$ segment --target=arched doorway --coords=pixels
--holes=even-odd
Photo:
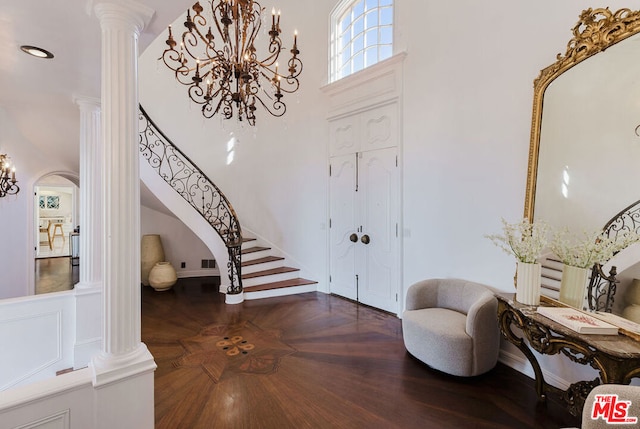
[[[72,289],[79,277],[79,266],[71,256],[77,256],[78,246],[77,236],[73,233],[78,229],[79,205],[79,180],[75,174],[64,172],[54,172],[43,176],[34,183],[34,207],[33,214],[35,259],[34,264],[34,290],[35,294],[55,292]]]

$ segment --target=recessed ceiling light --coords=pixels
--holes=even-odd
[[[22,51],[30,55],[41,58],[45,58],[49,59],[54,57],[54,55],[50,52],[44,49],[38,47],[26,45],[19,46]]]

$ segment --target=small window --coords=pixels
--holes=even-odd
[[[39,208],[44,209],[59,209],[60,207],[59,196],[40,196],[39,199]]]
[[[334,9],[331,18],[332,37],[330,65],[330,81],[333,82],[390,57],[393,51],[393,0],[345,0]]]

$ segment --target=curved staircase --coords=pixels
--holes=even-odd
[[[146,161],[163,180],[161,185],[150,186],[150,183],[145,182],[151,191],[182,221],[189,227],[194,223],[184,218],[194,216],[203,218],[216,233],[204,236],[194,231],[212,251],[217,260],[221,253],[217,245],[208,241],[221,239],[228,252],[228,261],[219,260],[219,266],[228,265],[230,286],[221,288],[221,292],[226,293],[244,292],[244,299],[256,299],[315,291],[317,282],[299,277],[299,269],[285,265],[286,258],[275,254],[274,249],[260,244],[257,239],[245,237],[236,214],[231,204],[218,187],[182,152],[161,132],[140,105],[140,142],[141,163]],[[171,190],[180,195],[192,208],[186,212],[183,210],[175,211],[165,195]],[[145,176],[141,174],[143,181]]]
[[[299,277],[300,269],[286,265],[286,258],[281,256],[274,256],[272,248],[263,246],[254,238],[243,238],[241,249],[242,260],[241,264],[242,270],[242,282],[245,295],[245,299],[255,299],[301,293],[316,291],[316,281]]]

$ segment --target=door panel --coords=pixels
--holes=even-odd
[[[391,148],[362,153],[359,161],[361,210],[360,217],[362,224],[362,233],[370,237],[369,244],[359,243],[362,261],[356,266],[362,266],[359,284],[359,298],[362,303],[393,312],[397,312],[396,294],[397,290],[396,277],[396,249],[397,241],[396,232],[397,212],[398,204],[394,200],[397,195],[397,182],[396,149]]]
[[[360,151],[367,151],[384,148],[397,147],[397,140],[398,131],[397,129],[398,105],[394,103],[363,112],[360,116],[363,137],[361,142]]]
[[[330,212],[331,218],[330,251],[331,292],[391,312],[398,312],[397,298],[398,284],[397,258],[399,250],[396,226],[398,219],[398,177],[396,161],[396,147],[331,158],[332,172],[330,182]],[[353,242],[349,239],[354,233],[358,240]],[[368,238],[368,243],[363,242],[364,237]]]
[[[350,240],[351,234],[355,233],[354,226],[356,219],[355,193],[356,179],[356,158],[355,154],[331,158],[330,192],[331,197],[330,206],[330,270],[331,280],[330,284],[331,292],[355,300],[357,299],[357,291],[355,281],[355,256],[356,244]]]

